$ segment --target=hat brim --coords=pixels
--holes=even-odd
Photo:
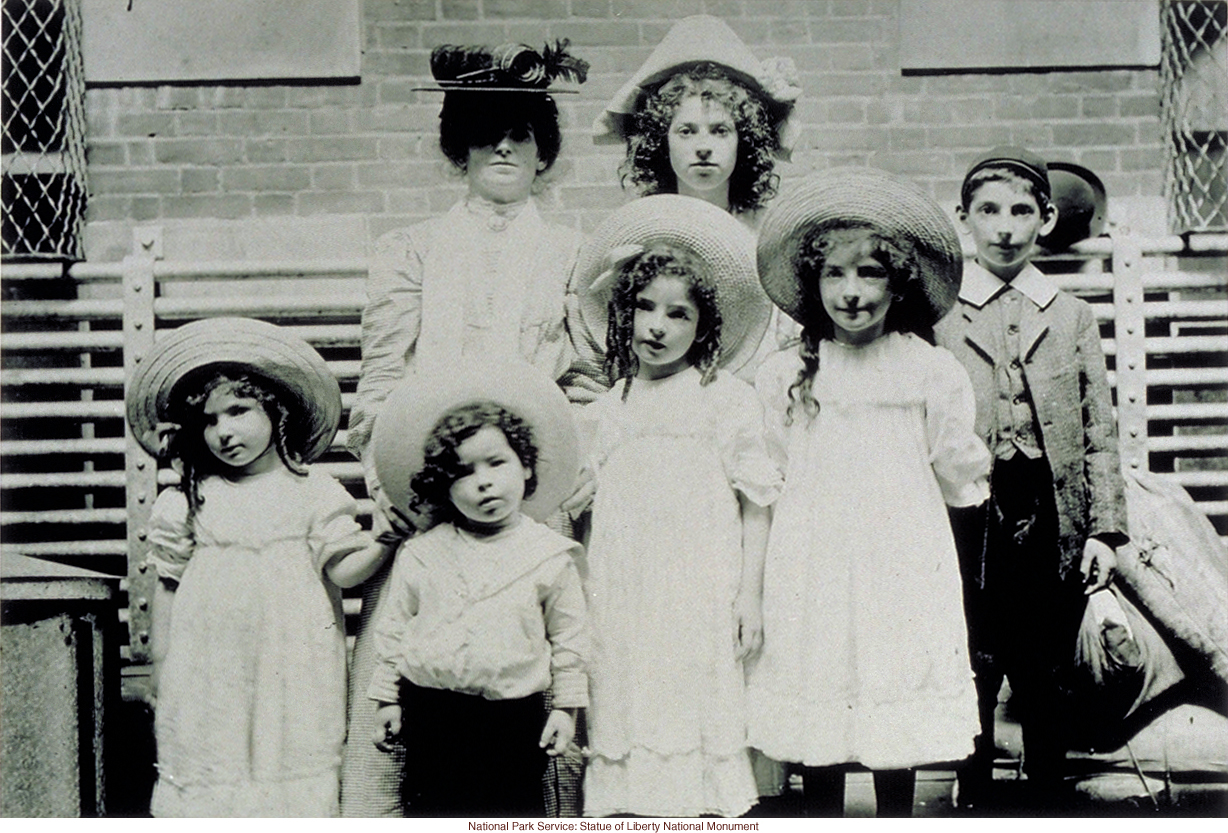
[[[1107,219],[1107,196],[1104,184],[1094,172],[1082,166],[1064,162],[1048,162],[1051,199],[1058,212],[1056,225],[1049,234],[1038,238],[1037,243],[1049,252],[1064,251],[1078,241],[1098,236],[1103,233]]]
[[[572,95],[579,94],[580,90],[565,88],[543,88],[496,86],[485,86],[461,83],[448,86],[441,82],[434,86],[411,87],[411,91],[436,92],[446,93],[453,92],[494,93],[515,93],[549,95]]]
[[[305,436],[304,461],[314,460],[329,450],[338,428],[343,407],[338,382],[319,353],[296,334],[267,322],[243,318],[202,319],[177,328],[158,339],[149,355],[140,363],[129,384],[126,399],[128,421],[136,439],[151,455],[159,454],[155,441],[157,424],[176,420],[177,388],[210,368],[238,367],[270,381],[293,398],[293,418],[301,421]]]
[[[607,254],[628,246],[646,247],[663,244],[689,250],[708,265],[722,319],[719,366],[733,372],[742,367],[753,357],[768,325],[772,305],[760,286],[756,272],[753,233],[726,211],[698,198],[660,193],[634,200],[617,209],[590,235],[578,254],[575,284],[584,323],[603,346],[606,341],[609,307],[614,288],[611,282],[594,289],[594,281],[607,270]]]
[[[527,363],[496,363],[437,374],[411,373],[393,389],[381,407],[373,428],[372,451],[378,481],[391,505],[425,527],[437,520],[411,511],[413,477],[423,469],[425,445],[442,416],[464,404],[492,401],[522,418],[531,429],[537,450],[536,474],[537,484],[534,494],[522,502],[521,511],[538,521],[545,521],[574,490],[579,470],[578,438],[570,404],[555,382]]]
[[[842,222],[869,227],[889,238],[911,241],[920,267],[921,294],[930,324],[938,322],[951,308],[957,299],[962,276],[962,252],[953,223],[932,198],[911,182],[887,172],[862,166],[829,169],[808,176],[770,204],[761,223],[757,252],[759,275],[765,292],[781,310],[803,325],[802,303],[803,293],[797,274],[798,257],[806,235],[816,227]]]

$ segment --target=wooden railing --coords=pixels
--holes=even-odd
[[[126,661],[137,665],[147,659],[152,576],[144,569],[146,526],[157,489],[175,481],[174,473],[157,465],[126,432],[123,401],[125,380],[151,348],[160,332],[194,319],[226,315],[258,317],[292,329],[320,350],[341,382],[347,415],[359,371],[360,320],[366,264],[362,260],[295,262],[167,262],[142,251],[120,262],[3,266],[0,427],[0,529],[5,554],[20,553],[123,577],[128,596]],[[1184,239],[1099,238],[1079,244],[1077,252],[1041,259],[1040,265],[1065,288],[1091,301],[1101,325],[1118,411],[1123,466],[1157,471],[1183,485],[1224,535],[1228,527],[1228,357],[1228,235],[1205,235]],[[319,465],[340,479],[360,500],[361,521],[368,524],[370,512],[359,464],[344,451],[344,418],[340,435]],[[358,598],[345,602],[348,616],[357,615]]]

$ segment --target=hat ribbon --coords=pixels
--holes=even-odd
[[[625,244],[611,248],[604,258],[605,269],[592,283],[589,287],[588,292],[593,293],[603,292],[612,286],[617,280],[627,263],[644,253],[644,247],[638,244]]]

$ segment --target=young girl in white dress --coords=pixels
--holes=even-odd
[[[195,817],[262,816],[337,816],[339,809],[339,775],[346,714],[346,649],[340,590],[365,580],[388,553],[357,525],[357,503],[336,479],[304,464],[329,449],[341,414],[340,388],[320,356],[301,339],[272,325],[248,319],[212,319],[187,324],[159,340],[134,377],[127,408],[133,431],[151,453],[171,458],[181,475],[180,483],[157,496],[149,526],[149,562],[159,575],[153,598],[152,644],[158,777],[150,809],[154,816]]]
[[[775,355],[761,367],[756,383],[767,417],[769,445],[785,467],[785,489],[774,510],[764,578],[764,649],[748,670],[749,742],[773,758],[803,764],[804,801],[810,815],[842,814],[845,770],[855,764],[873,769],[879,816],[911,813],[917,765],[960,760],[971,753],[979,724],[968,654],[959,567],[946,507],[977,505],[987,498],[988,451],[974,432],[975,405],[968,375],[949,352],[932,344],[932,327],[956,300],[962,262],[955,230],[943,211],[913,185],[880,171],[847,168],[814,174],[769,209],[758,241],[761,281],[772,300],[804,327],[800,350]]]
[[[762,334],[768,311],[756,278],[744,227],[716,206],[684,196],[657,195],[628,203],[598,228],[581,255],[577,284],[590,287],[581,304],[595,332],[607,332],[607,367],[615,383],[611,391],[584,409],[582,419],[591,425],[597,486],[585,586],[594,630],[588,764],[584,790],[586,815],[739,816],[758,798],[745,735],[742,660],[759,648],[761,571],[770,506],[782,482],[765,449],[761,410],[751,387],[720,368],[743,364]]]

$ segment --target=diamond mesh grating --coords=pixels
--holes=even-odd
[[[1161,114],[1168,156],[1165,174],[1165,188],[1169,209],[1169,227],[1173,233],[1228,230],[1228,190],[1225,179],[1226,140],[1228,129],[1228,4],[1222,0],[1164,0],[1161,5],[1162,54],[1161,59]]]
[[[2,115],[3,192],[2,254],[5,259],[82,260],[81,233],[87,193],[86,187],[84,74],[81,49],[81,20],[79,0],[1,0],[0,11],[3,39],[1,74],[3,80]]]

